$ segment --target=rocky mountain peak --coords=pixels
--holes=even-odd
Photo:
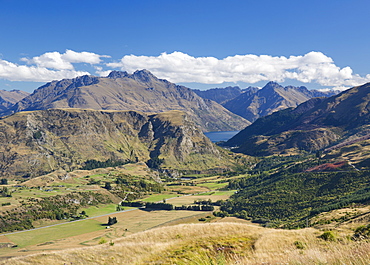
[[[130,77],[136,80],[141,82],[148,83],[153,80],[157,80],[157,77],[155,76],[149,71],[145,69],[141,70],[138,70],[133,73]]]
[[[128,77],[130,75],[125,71],[113,71],[106,77],[113,79]]]
[[[72,84],[68,87],[70,88],[74,87],[72,88],[87,86],[94,84],[100,83],[99,82],[99,78],[94,76],[89,75],[85,75],[83,76],[77,77],[73,79],[72,80]]]
[[[273,89],[279,88],[283,88],[281,85],[276,82],[272,81],[268,82],[262,89],[262,90]]]

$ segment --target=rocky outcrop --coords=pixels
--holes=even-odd
[[[34,177],[57,170],[64,170],[68,171],[81,168],[87,160],[105,161],[109,159],[113,161],[131,162],[155,160],[161,161],[160,168],[199,170],[230,166],[231,162],[223,152],[217,149],[195,124],[191,121],[186,113],[179,111],[173,111],[156,114],[147,114],[135,111],[101,111],[74,109],[50,109],[40,111],[20,112],[4,118],[0,119],[0,171],[3,177]]]
[[[195,94],[191,89],[171,83],[166,80],[159,79],[148,71],[142,70],[129,74],[125,72],[113,71],[106,77],[83,76],[72,79],[66,79],[59,81],[55,81],[48,83],[37,89],[32,94],[21,101],[1,114],[3,116],[22,111],[41,110],[55,108],[76,108],[102,110],[132,110],[153,113],[163,112],[173,110],[178,110],[187,112],[190,118],[205,131],[218,131],[239,130],[251,124],[241,117],[232,113],[213,101],[204,99]]]

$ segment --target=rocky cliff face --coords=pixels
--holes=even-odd
[[[134,111],[101,111],[74,109],[50,109],[48,110],[20,112],[10,116],[0,119],[0,171],[3,177],[32,177],[47,173],[58,169],[71,170],[80,168],[88,160],[106,161],[108,159],[115,161],[145,161],[156,159],[162,161],[161,168],[201,170],[231,165],[222,151],[219,151],[190,119],[186,113],[178,111],[173,111],[150,115]]]
[[[159,79],[146,70],[143,70],[130,74],[126,72],[113,71],[106,77],[100,77],[84,76],[72,79],[51,82],[37,89],[29,96],[24,99],[8,110],[2,112],[2,116],[21,111],[40,110],[54,108],[76,108],[102,110],[132,110],[155,113],[173,110],[179,110],[187,112],[190,118],[205,131],[239,130],[250,124],[249,122],[239,116],[232,113],[220,105],[210,100],[203,99],[194,93],[191,89],[181,86],[176,85],[165,80]]]
[[[238,146],[237,151],[253,155],[265,155],[277,153],[293,153],[300,150],[309,151],[314,151],[321,150],[335,143],[338,145],[342,142],[348,141],[352,143],[365,138],[370,134],[369,126],[370,118],[370,83],[361,86],[355,87],[329,98],[314,98],[300,105],[296,108],[286,109],[258,119],[250,126],[246,128],[227,142],[227,145],[233,147]]]

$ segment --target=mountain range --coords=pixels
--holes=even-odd
[[[230,147],[237,147],[234,151],[252,155],[262,155],[290,153],[295,153],[299,151],[305,151],[309,152],[323,150],[334,145],[341,147],[354,143],[358,141],[366,141],[370,133],[370,129],[369,125],[370,119],[370,83],[349,89],[337,95],[327,98],[313,98],[301,104],[295,108],[290,108],[276,112],[264,117],[260,118],[229,140],[226,145]]]
[[[220,104],[223,104],[239,96],[243,93],[247,91],[251,91],[254,93],[256,92],[260,89],[256,87],[249,87],[245,89],[241,89],[240,87],[236,86],[233,87],[229,86],[230,87],[220,88],[214,88],[206,90],[192,89],[195,93],[203,98],[212,100]]]
[[[30,93],[19,90],[14,90],[8,91],[4,90],[0,90],[0,111],[4,111],[11,107],[18,102],[24,98],[29,95],[29,94]]]
[[[275,82],[269,82],[261,89],[254,87],[249,87],[243,90],[238,87],[231,87],[210,89],[205,91],[195,90],[196,93],[204,98],[213,100],[219,103],[232,112],[246,119],[251,122],[253,122],[260,117],[265,116],[277,111],[287,108],[296,106],[314,97],[328,97],[337,94],[339,91],[329,91],[309,90],[303,86],[298,87],[290,86],[284,87]]]
[[[177,85],[156,77],[147,70],[141,70],[129,75],[127,72],[113,71],[106,77],[83,76],[72,79],[65,79],[58,81],[53,81],[38,88],[34,92],[6,110],[0,112],[0,116],[3,116],[22,111],[41,110],[56,108],[74,108],[104,110],[136,110],[151,113],[155,113],[173,110],[177,110],[186,111],[196,124],[200,125],[203,131],[221,131],[240,130],[251,123],[239,116],[232,113],[216,102],[206,99],[201,98],[190,89],[186,87]]]

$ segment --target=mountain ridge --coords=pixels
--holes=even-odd
[[[106,77],[83,76],[72,79],[65,79],[58,81],[52,81],[38,88],[30,95],[22,100],[6,111],[0,113],[3,116],[21,111],[36,110],[55,108],[72,108],[112,110],[132,110],[155,113],[173,110],[179,110],[188,112],[190,116],[197,124],[201,126],[203,131],[216,131],[239,130],[250,124],[248,121],[230,112],[220,105],[210,100],[203,99],[194,93],[191,89],[174,84],[166,80],[159,79],[146,70],[139,70],[130,75],[126,72],[113,71]]]
[[[247,94],[243,93],[235,98],[223,103],[223,106],[232,112],[239,115],[252,122],[253,122],[258,118],[289,107],[295,107],[313,97],[326,96],[330,95],[330,93],[321,92],[316,90],[309,90],[305,87],[301,86],[301,87],[288,86],[284,87],[275,82],[268,82],[263,88],[258,90],[254,93]]]

